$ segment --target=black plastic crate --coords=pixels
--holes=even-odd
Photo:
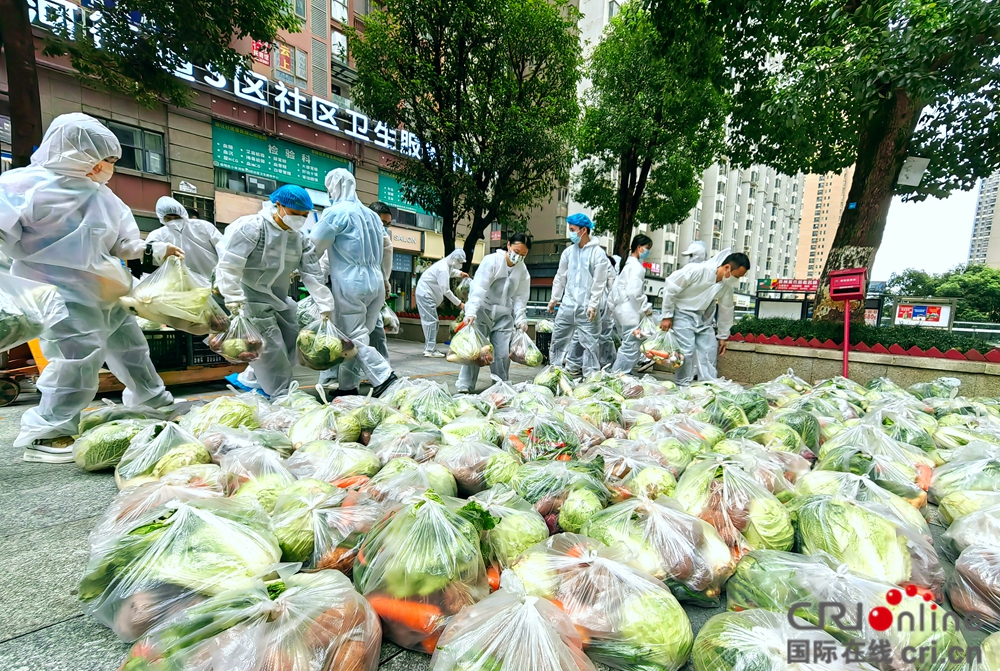
[[[543,362],[545,365],[549,364],[549,356],[552,333],[538,333],[536,330],[535,341],[536,345],[543,355]]]
[[[186,338],[188,334],[176,331],[148,331],[144,332],[150,352],[151,359],[154,366],[158,371],[171,370],[181,370],[187,368],[188,356],[188,347]]]
[[[188,333],[188,338],[190,350],[189,359],[191,362],[190,366],[210,366],[229,365],[227,361],[220,355],[212,351],[204,341],[206,336],[193,336]]]

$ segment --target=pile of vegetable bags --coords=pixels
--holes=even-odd
[[[893,616],[952,605],[959,614],[1000,630],[1000,443],[1000,405],[991,399],[962,397],[950,380],[921,385],[911,392],[882,378],[863,386],[838,377],[812,386],[791,372],[750,389],[722,379],[681,388],[654,378],[598,373],[580,381],[551,365],[519,385],[498,380],[482,394],[453,395],[443,384],[403,378],[381,398],[343,397],[327,402],[321,391],[297,389],[269,401],[252,394],[225,395],[175,418],[144,408],[103,407],[83,417],[77,462],[89,470],[114,469],[122,490],[90,538],[92,558],[79,592],[88,611],[128,641],[143,636],[126,668],[173,668],[228,648],[236,636],[253,635],[258,650],[290,668],[365,668],[374,637],[429,655],[437,669],[595,668],[598,664],[637,671],[788,668],[772,644],[794,636],[816,643],[844,642],[850,633],[827,621],[826,631],[803,631],[788,624],[788,607],[805,624],[819,622],[819,602],[843,600],[873,608],[891,595]],[[906,645],[965,646],[964,632],[945,628],[935,632],[872,634],[890,650],[890,662],[830,667],[887,671],[973,671],[947,663],[906,665],[901,658]],[[296,625],[275,626],[283,604],[333,580],[340,595],[329,608],[320,600]],[[348,604],[358,619],[378,618],[380,632],[357,619],[356,635],[338,629],[312,645],[315,622]],[[684,609],[724,606],[736,612],[714,616],[694,638]],[[192,638],[173,643],[182,630]]]

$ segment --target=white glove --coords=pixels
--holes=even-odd
[[[592,322],[596,319],[597,313],[596,308],[589,307],[587,310],[586,314],[588,321]]]
[[[647,316],[652,316],[653,314],[653,309],[654,308],[650,307],[643,313]]]
[[[522,333],[527,331],[528,330],[528,326],[527,322],[521,322],[516,325],[516,328],[522,332]]]
[[[333,312],[331,311],[324,311],[320,313],[323,320],[332,321],[333,319]]]

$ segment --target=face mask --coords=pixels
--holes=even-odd
[[[578,232],[570,231],[568,235],[570,241],[574,244],[578,244],[580,241],[580,236]]]
[[[163,222],[166,227],[171,230],[177,232],[181,231],[183,227],[184,221],[181,217],[177,219],[168,220]]]
[[[293,231],[298,232],[303,228],[307,220],[307,216],[297,215],[285,215],[282,219],[282,223]]]
[[[639,259],[644,260],[650,255],[651,251],[652,250],[648,248],[643,250],[642,250],[639,255]]]
[[[509,250],[507,254],[508,259],[512,265],[516,265],[518,263],[523,260],[523,256],[511,250]]]
[[[108,164],[101,163],[94,167],[102,167],[101,171],[90,174],[88,177],[99,184],[104,185],[109,181],[113,174],[113,168],[108,168]]]

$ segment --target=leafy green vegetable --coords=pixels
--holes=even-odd
[[[75,441],[73,448],[74,460],[78,466],[87,471],[97,471],[117,466],[133,438],[153,422],[152,420],[120,419],[97,425]]]
[[[94,410],[85,412],[81,418],[78,430],[78,434],[82,436],[95,427],[109,422],[128,419],[137,420],[147,419],[161,421],[168,420],[168,413],[145,406],[127,406],[106,402],[104,405]]]
[[[216,399],[201,407],[190,411],[180,419],[179,425],[199,437],[213,425],[219,425],[234,428],[244,427],[248,429],[255,429],[260,427],[256,406],[242,399],[227,396]]]
[[[585,489],[572,489],[560,508],[558,518],[559,526],[565,531],[576,533],[582,528],[583,524],[595,514],[603,509],[604,505],[600,497],[592,491]]]
[[[529,547],[545,540],[550,534],[544,519],[530,504],[505,485],[497,486],[474,495],[471,499],[478,502],[497,520],[493,528],[482,532],[482,546],[484,557],[488,563],[495,563],[504,568],[509,567],[518,556]]]

